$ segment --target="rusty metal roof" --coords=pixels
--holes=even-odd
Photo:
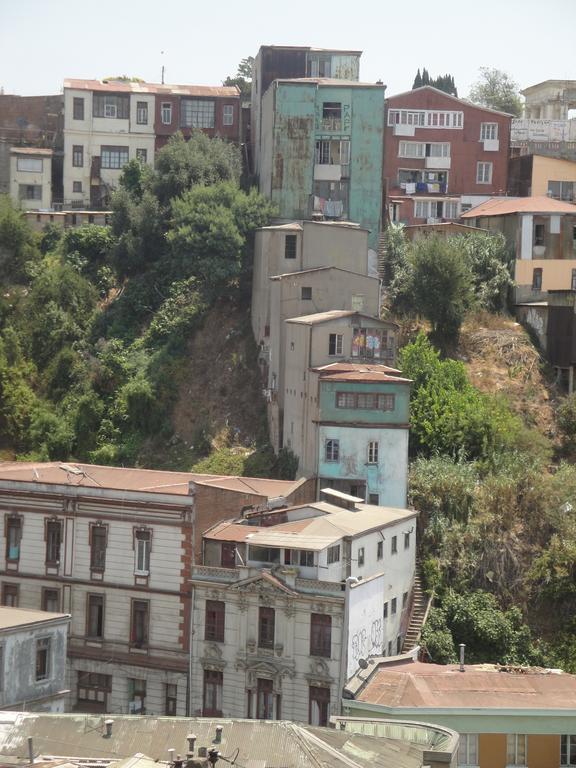
[[[53,150],[48,148],[26,147],[18,147],[14,146],[9,149],[12,154],[24,154],[38,156],[53,156]]]
[[[533,196],[531,197],[505,198],[492,198],[462,214],[461,218],[465,219],[479,217],[498,216],[519,213],[548,214],[569,214],[576,215],[576,205],[554,199],[547,196]]]
[[[174,85],[139,82],[128,82],[111,79],[107,80],[71,79],[66,78],[64,82],[64,89],[87,90],[120,93],[145,93],[163,95],[175,95],[207,97],[239,98],[240,92],[237,86]]]
[[[533,670],[529,668],[504,668],[493,665],[465,665],[465,672],[460,672],[458,665],[412,663],[383,663],[369,676],[367,684],[356,696],[357,700],[390,708],[416,708],[497,709],[571,709],[576,711],[576,676],[551,670]]]
[[[290,722],[249,720],[111,715],[56,714],[0,712],[0,755],[28,758],[27,738],[32,737],[35,754],[45,757],[68,756],[80,759],[121,760],[141,752],[153,760],[166,761],[169,757],[168,750],[174,748],[177,754],[185,755],[188,747],[186,736],[190,733],[196,734],[196,755],[199,747],[216,748],[230,761],[235,754],[239,766],[257,765],[261,768],[422,768],[424,747],[406,740],[368,736],[339,730],[301,726]],[[113,720],[111,737],[106,737],[104,722],[108,718]],[[217,724],[223,727],[221,743],[214,743]]]
[[[115,467],[75,463],[47,462],[0,462],[0,481],[4,480],[83,487],[100,487],[111,489],[156,493],[188,495],[190,483],[221,488],[242,493],[260,495],[269,498],[283,497],[291,493],[307,480],[288,481],[272,479],[153,470]]]

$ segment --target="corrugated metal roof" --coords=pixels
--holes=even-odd
[[[479,217],[497,216],[518,213],[551,214],[569,214],[576,215],[576,205],[557,200],[546,196],[533,196],[531,197],[505,198],[492,198],[462,214],[461,218],[465,219]]]
[[[236,86],[173,85],[139,82],[127,82],[110,79],[109,80],[72,79],[66,78],[64,82],[64,89],[86,90],[122,93],[146,93],[164,95],[173,95],[214,97],[239,98],[240,92]]]
[[[400,740],[372,737],[324,728],[314,728],[281,721],[236,720],[228,719],[157,717],[143,717],[113,714],[104,716],[72,714],[67,715],[12,713],[0,713],[0,755],[15,755],[26,759],[28,753],[27,738],[32,737],[36,754],[121,760],[142,752],[154,760],[168,760],[168,749],[174,748],[177,754],[185,755],[187,751],[187,733],[196,733],[196,754],[199,747],[216,748],[230,760],[237,752],[237,764],[247,766],[250,761],[262,761],[265,768],[309,768],[313,766],[329,768],[422,768],[423,748]],[[104,719],[113,718],[112,735],[105,737]],[[223,726],[222,743],[214,744],[216,725]]]

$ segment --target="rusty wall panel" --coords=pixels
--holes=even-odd
[[[306,77],[306,50],[287,50],[268,48],[262,48],[262,54],[261,81],[261,93],[264,93],[272,82],[277,79]]]
[[[549,307],[547,339],[547,353],[549,361],[553,365],[561,367],[567,367],[572,364],[575,360],[573,349],[574,345],[574,333],[575,317],[573,308],[569,307]]]

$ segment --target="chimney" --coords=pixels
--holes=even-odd
[[[188,753],[191,757],[194,753],[195,744],[196,738],[197,738],[195,734],[188,734],[186,738],[187,738],[188,744]]]
[[[222,734],[223,728],[221,725],[217,725],[219,726],[216,726],[216,734],[215,738],[214,743],[221,743],[222,739]]]
[[[27,739],[28,749],[29,761],[31,765],[34,763],[34,754],[33,739],[30,735]]]
[[[170,764],[173,764],[174,762],[175,750],[174,748],[170,748],[169,750],[168,748],[169,760]]]
[[[105,727],[105,735],[104,733],[105,738],[109,738],[112,736],[112,732],[114,721],[115,720],[110,719],[106,719],[104,723]]]
[[[466,647],[464,643],[460,643],[459,645],[460,651],[460,672],[465,672],[464,662],[465,656],[465,647]]]

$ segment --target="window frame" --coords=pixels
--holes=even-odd
[[[73,180],[72,185],[72,192],[75,194],[80,194],[83,192],[82,181],[77,180]]]
[[[134,569],[134,575],[139,576],[150,576],[152,540],[152,532],[151,528],[139,527],[133,530]],[[142,564],[142,568],[138,567]]]
[[[473,733],[469,734],[465,733],[460,733],[459,746],[457,756],[457,764],[458,768],[478,768],[478,734]],[[469,759],[472,757],[476,758],[473,760]]]
[[[128,686],[129,710],[129,714],[138,714],[142,715],[146,714],[147,682],[146,678],[134,678],[128,677],[127,680]],[[134,704],[138,702],[140,703],[140,709],[130,708],[130,704]]]
[[[357,561],[358,567],[363,567],[365,563],[365,548],[363,547],[359,547],[357,551]]]
[[[59,588],[43,587],[41,595],[41,605],[43,611],[50,612],[59,613],[61,604],[61,592]],[[48,607],[49,600],[54,600],[55,597],[56,608],[52,609]]]
[[[87,593],[86,598],[86,637],[90,640],[100,641],[104,640],[105,634],[105,594],[101,593]],[[100,610],[100,634],[94,633],[91,631],[93,627],[92,618],[92,604],[94,603],[99,604]]]
[[[326,727],[329,725],[330,711],[330,688],[327,686],[309,685],[309,724],[318,727]],[[318,717],[312,716],[316,714],[313,710],[314,703],[318,708]]]
[[[135,154],[137,160],[143,164],[148,164],[147,148],[137,148]]]
[[[498,122],[482,122],[480,125],[480,141],[493,140],[498,140]]]
[[[310,613],[310,634],[309,655],[312,656],[330,659],[332,648],[332,617],[328,614]]]
[[[145,649],[149,647],[150,635],[150,600],[136,599],[132,598],[131,603],[130,626],[130,645],[132,648]],[[138,616],[143,614],[144,618],[141,624],[142,634],[141,638],[137,637],[140,629]]]
[[[229,127],[234,125],[234,104],[224,104],[222,110],[222,122],[223,126]]]
[[[404,532],[404,549],[406,550],[410,548],[410,532]]]
[[[539,267],[535,267],[533,270],[531,289],[533,291],[542,291],[543,272],[543,268]]]
[[[560,768],[576,768],[576,734],[561,734],[560,757]],[[570,753],[574,750],[574,758],[573,760]],[[565,760],[563,761],[564,756]]]
[[[216,600],[205,600],[204,628],[204,640],[210,642],[225,643],[225,621],[226,605],[224,601]]]
[[[367,463],[371,465],[377,465],[379,462],[379,441],[369,441],[367,448]]]
[[[164,125],[172,125],[173,106],[172,102],[161,102],[160,111],[161,123]]]
[[[72,167],[84,167],[84,145],[72,145]]]
[[[202,717],[222,717],[223,680],[223,670],[209,669],[205,668],[203,671],[203,687],[202,710]],[[206,692],[210,689],[211,697],[211,703],[217,706],[207,706],[208,697]]]
[[[19,184],[19,200],[42,200],[42,184]]]
[[[101,145],[100,150],[100,168],[106,170],[122,170],[129,161],[129,146],[105,145]]]
[[[391,537],[391,554],[394,554],[393,555],[398,553],[397,539],[397,535],[395,535]]]
[[[136,106],[136,125],[148,125],[148,116],[149,112],[148,107],[148,101],[137,101]]]
[[[330,462],[337,463],[340,461],[340,440],[333,438],[326,438],[324,446],[324,457],[326,462]]]
[[[528,764],[528,741],[527,734],[506,734],[506,768],[525,768]],[[522,761],[520,761],[519,754],[519,739],[523,739],[524,743],[523,750],[521,748],[520,752],[523,752]]]
[[[533,246],[545,246],[546,242],[546,237],[547,231],[546,224],[541,221],[539,222],[534,222],[533,237]]]
[[[216,105],[214,99],[206,98],[182,98],[180,104],[180,126],[186,128],[207,129],[211,129],[215,128],[216,118]]]
[[[331,546],[327,550],[327,564],[330,565],[340,562],[340,544]]]
[[[23,516],[7,514],[5,517],[5,525],[6,547],[5,554],[7,562],[18,563],[20,559],[21,549],[23,522]],[[17,543],[14,543],[12,547],[10,546],[12,529],[16,531],[16,535]],[[17,553],[14,557],[14,552],[17,548]]]
[[[18,607],[19,603],[19,584],[8,582],[2,582],[0,594],[2,606],[13,607]],[[6,601],[8,597],[9,602]]]
[[[58,567],[61,562],[61,554],[63,535],[63,522],[55,518],[47,518],[45,521],[45,562],[46,566]]]
[[[487,185],[492,184],[493,172],[493,162],[487,161],[477,161],[476,178],[476,184],[485,184]],[[485,172],[488,171],[488,174]]]
[[[390,614],[392,615],[396,615],[397,611],[397,598],[395,597],[391,599],[390,604]]]
[[[103,573],[106,568],[106,559],[108,540],[108,525],[100,523],[90,523],[89,530],[90,564],[90,570],[93,572]],[[95,544],[95,532],[99,533],[97,538],[103,537],[103,547],[99,550],[96,549]],[[101,556],[99,557],[95,557],[97,551],[99,551]],[[101,563],[95,561],[100,559],[104,562]]]
[[[46,682],[51,679],[52,671],[52,638],[48,636],[36,638],[35,647],[35,682]],[[43,664],[39,663],[43,658]]]
[[[84,97],[73,97],[73,120],[79,120],[83,121],[85,118],[85,101]]]
[[[301,286],[301,300],[304,301],[311,301],[312,299],[312,287],[310,286]]]
[[[16,168],[17,172],[42,174],[44,172],[43,159],[41,158],[25,156],[16,156]]]
[[[343,352],[343,334],[333,333],[329,333],[328,356],[333,357],[342,356]]]
[[[284,258],[290,260],[297,258],[297,235],[291,234],[286,234],[284,242]]]
[[[258,611],[258,648],[273,650],[275,642],[275,609],[268,606],[259,606]]]
[[[177,716],[178,687],[177,683],[165,683],[165,712],[165,716]]]

